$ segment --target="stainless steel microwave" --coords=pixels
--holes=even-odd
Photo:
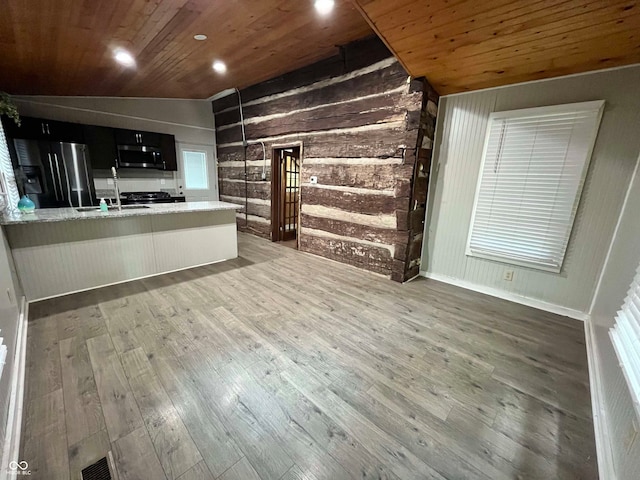
[[[157,147],[140,145],[118,145],[118,167],[123,168],[136,168],[155,169],[166,170],[166,165],[163,158],[161,149]]]

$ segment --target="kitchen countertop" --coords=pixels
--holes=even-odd
[[[0,215],[0,225],[14,225],[36,223],[46,223],[81,220],[102,219],[169,214],[218,211],[227,210],[236,210],[244,207],[235,204],[217,201],[168,203],[144,205],[150,208],[129,208],[123,207],[123,211],[113,210],[106,212],[97,211],[83,212],[77,211],[77,207],[69,208],[60,208],[38,209],[32,214],[17,214],[13,215],[5,214]]]

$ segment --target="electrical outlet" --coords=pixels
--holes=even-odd
[[[111,187],[114,183],[114,180],[112,178],[108,178],[107,181],[107,185],[111,185]]]
[[[166,180],[164,179],[160,179],[160,183],[161,185],[165,185],[166,184]]]
[[[316,176],[311,176],[309,181],[311,185],[312,184],[317,184],[318,182],[318,177]]]
[[[627,434],[626,449],[627,455],[631,452],[634,445],[639,435],[639,429],[637,419],[633,418],[629,430]]]
[[[513,270],[506,270],[504,273],[503,279],[506,281],[512,281],[514,273]]]

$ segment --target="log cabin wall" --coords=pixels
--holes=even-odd
[[[302,145],[301,187],[301,209],[298,235],[300,250],[319,255],[385,275],[399,282],[410,278],[419,262],[426,197],[426,174],[430,160],[431,145],[422,138],[432,138],[437,95],[424,80],[413,81],[377,37],[342,46],[340,55],[241,91],[247,143],[245,180],[245,162],[237,94],[233,94],[214,101],[220,189],[221,200],[249,206],[246,211],[238,212],[238,229],[270,239],[271,231],[271,157],[273,148],[298,143]],[[263,161],[263,148],[260,141],[265,143],[267,161]],[[316,185],[308,183],[311,176],[319,178]]]
[[[416,149],[405,153],[405,164],[413,164],[413,172],[411,178],[411,182],[408,186],[411,192],[406,213],[401,209],[398,213],[398,230],[408,231],[408,241],[405,252],[401,247],[397,248],[392,277],[396,281],[406,281],[419,275],[425,222],[427,197],[434,139],[439,96],[433,87],[424,79],[419,79],[413,81],[412,88],[418,91],[422,89],[424,93]]]

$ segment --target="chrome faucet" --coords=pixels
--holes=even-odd
[[[116,205],[118,210],[120,211],[122,210],[122,206],[120,197],[120,193],[118,185],[118,178],[117,171],[115,167],[112,167],[112,172],[114,183],[114,192],[116,200]]]

